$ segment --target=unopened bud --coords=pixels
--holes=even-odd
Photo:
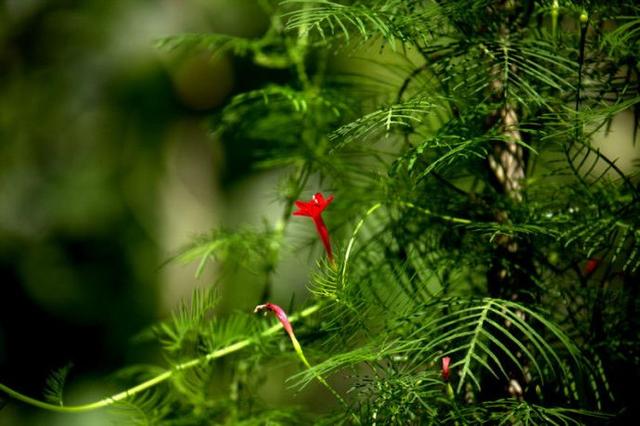
[[[585,25],[588,21],[588,16],[587,12],[583,10],[581,14],[579,19],[580,19],[581,24]]]

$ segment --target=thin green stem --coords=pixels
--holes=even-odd
[[[409,202],[399,202],[400,205],[415,209],[429,216],[433,217],[450,222],[454,223],[465,224],[471,224],[474,222],[468,219],[445,215],[435,213],[427,209],[416,206]]]
[[[254,338],[247,338],[207,354],[201,357],[193,359],[177,365],[173,368],[165,371],[148,380],[126,390],[95,402],[80,405],[68,406],[62,406],[49,403],[32,398],[17,391],[1,383],[0,384],[0,391],[15,399],[36,407],[52,411],[71,413],[86,412],[110,406],[117,402],[131,397],[143,391],[153,387],[171,378],[175,373],[192,368],[199,365],[204,364],[214,359],[220,358],[245,348],[255,343],[258,339]],[[317,304],[309,307],[297,314],[290,317],[290,322],[294,322],[301,319],[312,315],[320,309],[321,304]],[[273,326],[268,328],[261,333],[258,338],[263,338],[271,336],[275,334],[283,328],[282,324],[278,323]]]
[[[467,352],[463,361],[463,366],[462,370],[460,374],[460,379],[456,391],[459,394],[465,381],[465,379],[470,372],[470,366],[475,345],[478,341],[478,337],[486,319],[492,304],[492,303],[489,299],[486,305],[483,309],[480,316],[477,324],[473,332],[471,342],[469,343]]]
[[[352,249],[356,239],[356,237],[363,225],[366,219],[379,208],[383,205],[380,203],[376,203],[366,212],[364,217],[359,221],[354,230],[344,255],[344,259],[342,265],[340,283],[344,287],[346,279],[347,269],[348,264]]]
[[[298,356],[303,363],[308,369],[312,371],[318,381],[326,387],[333,395],[344,407],[348,408],[348,404],[346,402],[341,396],[320,374],[315,372],[305,356],[301,346],[294,334],[290,334],[291,341],[295,351]]]
[[[273,248],[271,259],[266,271],[265,285],[262,293],[260,303],[262,303],[271,297],[271,278],[276,265],[280,256],[281,248],[285,232],[291,218],[295,200],[299,197],[307,182],[310,174],[308,165],[302,164],[298,169],[294,192],[287,197],[282,217],[274,224],[275,238],[275,244]]]
[[[297,74],[302,85],[306,90],[309,86],[309,78],[306,71],[305,62],[305,58],[307,50],[309,34],[308,33],[308,26],[305,24],[300,27],[298,33],[298,38],[291,54],[295,64]],[[311,6],[306,3],[303,7],[305,11]]]

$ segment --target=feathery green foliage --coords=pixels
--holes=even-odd
[[[137,380],[145,386],[117,400],[138,424],[440,424],[580,424],[601,422],[631,406],[625,382],[608,378],[623,371],[637,378],[640,367],[637,281],[640,264],[640,191],[637,166],[622,167],[597,142],[619,114],[634,113],[633,140],[617,138],[615,144],[633,144],[639,126],[640,90],[637,58],[640,29],[637,7],[610,2],[454,0],[449,2],[404,0],[378,1],[293,0],[262,2],[271,15],[271,26],[259,40],[245,40],[222,35],[190,34],[161,40],[161,47],[248,56],[260,67],[286,69],[288,78],[234,95],[212,118],[212,130],[230,144],[254,143],[256,165],[288,174],[280,193],[282,218],[260,230],[215,230],[181,252],[178,260],[198,263],[197,277],[209,261],[238,264],[267,277],[264,294],[270,295],[273,274],[284,251],[301,251],[284,237],[298,234],[289,222],[296,200],[324,190],[336,197],[324,213],[337,261],[319,260],[309,275],[309,307],[285,306],[290,313],[300,313],[294,328],[311,367],[299,364],[280,329],[246,313],[218,314],[216,291],[197,292],[171,318],[152,329],[165,350],[168,370],[152,371]],[[323,404],[312,420],[292,404],[265,402],[259,391],[283,364],[291,378],[277,384],[287,396],[306,389],[320,376],[336,384],[346,405]],[[354,57],[368,58],[368,68],[356,70]]]

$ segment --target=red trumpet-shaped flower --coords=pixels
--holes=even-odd
[[[444,381],[448,381],[450,372],[449,367],[449,363],[450,365],[451,358],[447,356],[442,358],[442,368],[441,373],[442,371],[442,377]]]
[[[297,211],[293,212],[293,215],[300,216],[308,216],[314,221],[318,233],[325,248],[330,263],[334,265],[334,260],[330,243],[328,230],[323,220],[321,215],[324,209],[332,202],[334,197],[330,195],[326,200],[321,193],[316,193],[309,202],[298,201],[294,202],[298,209]]]
[[[279,306],[268,302],[268,303],[256,306],[254,310],[255,313],[261,312],[267,310],[272,311],[276,316],[282,325],[285,330],[289,335],[293,339],[295,339],[292,326],[284,310]]]

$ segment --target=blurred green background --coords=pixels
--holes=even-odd
[[[218,275],[214,269],[197,282],[193,267],[167,262],[185,243],[219,225],[260,224],[261,218],[280,215],[281,207],[274,201],[278,175],[252,173],[250,151],[223,143],[210,135],[206,117],[232,94],[258,86],[272,77],[237,59],[194,51],[188,54],[162,51],[153,47],[157,39],[182,32],[217,32],[246,37],[260,36],[269,21],[255,0],[0,0],[0,274],[3,289],[0,298],[0,381],[39,398],[49,373],[71,362],[70,384],[65,395],[68,401],[97,399],[116,389],[107,377],[121,367],[156,358],[162,364],[155,347],[132,342],[137,333],[168,313],[181,297],[188,297],[194,287],[213,284]],[[7,401],[0,413],[0,425],[109,425],[99,412],[80,416],[56,415]],[[289,301],[292,290],[303,295],[306,259],[287,259],[283,270],[288,279],[279,281],[273,298]],[[226,297],[225,309],[250,308],[257,302],[261,287],[237,286]]]

